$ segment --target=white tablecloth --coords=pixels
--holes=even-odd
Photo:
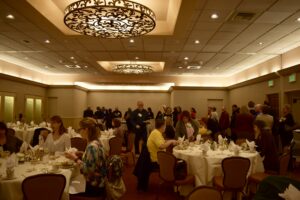
[[[48,159],[44,159],[46,160],[38,164],[32,164],[29,162],[25,162],[24,164],[20,164],[16,167],[15,168],[15,176],[16,178],[12,180],[6,180],[6,163],[4,159],[0,158],[1,165],[0,170],[0,176],[1,174],[0,183],[0,199],[3,200],[23,200],[23,195],[21,186],[24,179],[29,176],[45,173],[46,171],[50,172],[51,170],[51,166],[47,160]],[[64,200],[68,200],[69,198],[69,187],[72,175],[72,174],[75,170],[72,168],[70,169],[59,169],[58,173],[63,174],[66,178],[66,186],[63,195],[62,199]],[[60,159],[64,157],[61,157],[57,159]],[[84,183],[81,184],[85,184],[85,181]]]
[[[196,186],[207,185],[211,185],[213,177],[216,176],[222,175],[222,170],[221,163],[224,158],[228,157],[233,156],[233,153],[228,150],[220,151],[221,150],[214,151],[210,150],[207,152],[207,156],[203,156],[202,151],[197,144],[196,146],[190,147],[186,150],[179,150],[174,147],[173,153],[176,157],[182,159],[186,161],[188,166],[188,173],[195,176],[196,182]],[[257,152],[253,153],[247,152],[241,152],[238,156],[249,158],[251,163],[248,175],[257,172],[263,172],[264,170],[262,160],[260,156]]]

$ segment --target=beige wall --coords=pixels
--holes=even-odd
[[[247,105],[250,100],[254,101],[256,103],[263,103],[266,99],[266,95],[269,94],[279,93],[280,87],[280,80],[275,78],[274,82],[274,86],[272,87],[268,87],[268,83],[269,82],[265,81],[258,83],[237,88],[230,90],[229,95],[229,101],[230,107],[232,104],[236,104],[239,106]]]
[[[216,89],[199,89],[197,90],[173,90],[172,93],[171,98],[172,106],[181,106],[183,110],[190,110],[191,107],[194,107],[197,111],[197,117],[203,117],[207,115],[207,111],[208,101],[210,99],[223,99],[224,106],[227,107],[228,105],[228,91],[224,89],[214,90]]]
[[[141,99],[144,103],[144,107],[146,108],[151,107],[155,115],[157,113],[159,109],[161,109],[162,105],[170,105],[170,93],[166,92],[110,92],[94,91],[92,92],[88,92],[88,96],[87,101],[88,105],[92,107],[93,110],[95,110],[97,106],[101,106],[99,107],[105,106],[106,108],[110,108],[114,109],[117,105],[119,108],[123,113],[130,107],[133,109],[137,108],[136,107],[136,102]]]
[[[49,88],[47,92],[47,97],[57,97],[57,104],[58,102],[57,109],[58,113],[57,114],[61,116],[63,119],[66,127],[71,126],[76,128],[78,127],[78,123],[82,117],[82,112],[86,107],[87,103],[87,92],[74,88]]]
[[[17,82],[13,80],[9,80],[0,78],[0,93],[4,94],[9,94],[15,96],[15,106],[14,113],[17,118],[19,113],[21,113],[25,114],[25,100],[26,96],[33,96],[40,97],[44,100],[46,95],[46,88],[28,83],[18,82]],[[0,121],[2,118],[2,116],[0,116]],[[45,105],[45,101],[42,102],[44,102]]]

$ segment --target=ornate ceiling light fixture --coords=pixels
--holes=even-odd
[[[150,65],[138,64],[119,64],[115,66],[112,69],[113,72],[125,74],[141,74],[152,73],[153,71],[152,67]]]
[[[64,22],[66,26],[75,31],[81,34],[105,38],[125,38],[134,37],[146,34],[153,30],[156,24],[155,21],[155,15],[153,11],[147,7],[138,3],[127,0],[80,0],[71,4],[65,9],[65,13]]]

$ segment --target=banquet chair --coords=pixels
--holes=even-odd
[[[110,139],[109,142],[110,149],[109,154],[109,156],[116,155],[120,155],[122,151],[122,142],[123,142],[121,138],[118,137],[114,137]]]
[[[222,195],[220,191],[213,187],[207,186],[201,186],[196,188],[190,193],[189,193],[186,199],[187,200],[202,200],[200,199],[207,200],[223,200]]]
[[[288,167],[290,158],[290,154],[291,153],[287,152],[285,153],[279,157],[279,171],[273,171],[259,172],[252,174],[248,177],[248,187],[252,185],[253,184],[257,189],[257,185],[261,182],[266,178],[269,176],[273,175],[277,175],[284,176],[286,175],[288,171]],[[254,191],[250,191],[250,193],[255,193],[256,191],[256,190]]]
[[[192,175],[188,175],[182,180],[176,180],[175,175],[175,169],[177,160],[175,156],[172,154],[167,152],[161,151],[160,150],[157,154],[158,161],[159,167],[159,176],[162,181],[162,183],[166,183],[172,185],[174,185],[176,188],[176,192],[179,193],[178,188],[179,186],[186,185],[194,185],[195,183],[195,177]],[[159,195],[159,190],[157,194],[157,200]],[[160,187],[157,188],[160,189]]]
[[[135,159],[134,148],[134,144],[135,134],[131,133],[129,133],[128,136],[128,145],[127,145],[128,147],[124,150],[122,150],[121,155],[121,157],[124,163],[128,165],[130,163],[129,160],[132,159],[132,164],[135,165]]]
[[[84,152],[86,148],[87,144],[87,140],[83,138],[78,137],[74,137],[72,138],[71,139],[71,147],[72,147],[76,148],[79,152],[80,151]]]
[[[24,200],[48,200],[61,199],[65,187],[66,181],[66,179],[64,175],[58,174],[37,174],[39,175],[30,176],[24,179],[22,183],[22,189],[24,197]]]
[[[232,194],[236,197],[237,197],[239,193],[244,194],[243,191],[247,181],[247,176],[250,166],[250,161],[248,158],[238,157],[229,157],[222,160],[222,168],[224,176],[215,176],[213,179],[213,183],[216,188],[222,191],[227,191],[232,192]]]

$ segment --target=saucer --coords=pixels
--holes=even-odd
[[[15,177],[9,177],[11,178],[5,177],[1,180],[5,180],[3,181],[8,180],[13,180],[17,178],[18,177],[13,176]]]

